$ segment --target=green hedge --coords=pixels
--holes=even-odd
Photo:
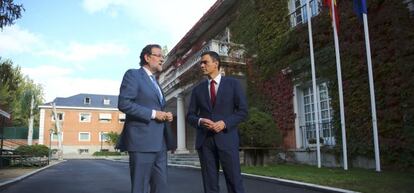
[[[239,125],[241,144],[242,147],[276,147],[280,146],[281,140],[280,133],[271,115],[263,112],[256,108],[250,108],[249,111],[249,116],[247,120]]]
[[[121,152],[117,152],[103,151],[97,151],[99,152],[95,152],[94,151],[93,156],[120,156],[121,154]]]
[[[15,153],[19,155],[24,155],[38,157],[48,156],[49,154],[49,149],[47,146],[43,145],[39,145],[35,144],[37,145],[30,145],[32,146],[26,145],[22,145],[15,149]]]

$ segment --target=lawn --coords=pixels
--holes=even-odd
[[[414,192],[414,171],[387,171],[377,172],[373,170],[359,169],[352,168],[347,171],[340,168],[318,168],[315,166],[284,164],[276,165],[258,167],[251,167],[243,166],[241,172],[259,175],[268,176],[304,182],[340,188],[367,193],[405,193]]]

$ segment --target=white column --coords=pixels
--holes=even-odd
[[[189,153],[189,152],[186,147],[186,141],[185,124],[185,120],[184,101],[183,96],[180,94],[178,94],[177,97],[177,149],[175,152],[179,154],[182,153]]]

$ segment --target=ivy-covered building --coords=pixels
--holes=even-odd
[[[228,59],[227,66],[233,67],[226,70],[222,74],[245,77],[250,106],[272,115],[283,140],[281,147],[291,159],[301,162],[317,163],[312,143],[316,141],[315,134],[315,115],[319,116],[320,135],[323,140],[323,165],[340,166],[342,146],[337,75],[333,30],[328,8],[323,6],[322,0],[311,0],[311,13],[307,13],[305,6],[306,0],[278,0],[274,1],[262,0],[218,0],[175,47],[169,54],[160,77],[161,84],[167,95],[168,107],[176,116],[176,130],[179,146],[186,152],[193,151],[194,132],[183,121],[187,103],[186,98],[194,83],[201,79],[196,67],[198,55],[205,49],[215,50]],[[367,0],[368,8],[368,15],[377,111],[381,163],[386,166],[394,165],[404,167],[412,166],[414,162],[414,11],[414,0]],[[339,20],[338,30],[342,69],[343,91],[344,95],[348,153],[351,166],[374,167],[373,161],[374,157],[370,99],[363,26],[361,19],[355,14],[352,1],[337,1]],[[312,15],[312,24],[317,86],[317,103],[319,107],[316,113],[313,107],[313,97],[307,16]],[[366,164],[358,164],[355,160],[362,161],[361,157],[368,158]],[[331,164],[326,160],[330,156]]]
[[[233,41],[244,44],[246,51],[246,58],[250,58],[248,64],[248,89],[251,106],[256,106],[273,115],[277,125],[283,136],[283,148],[294,153],[295,158],[300,158],[300,152],[307,151],[311,141],[315,141],[315,131],[312,87],[307,15],[312,14],[312,24],[316,71],[318,105],[320,110],[315,114],[319,116],[320,133],[324,144],[324,151],[340,157],[342,149],[337,74],[333,32],[328,8],[323,6],[320,0],[311,1],[311,14],[305,8],[305,0],[282,0],[276,1],[254,0],[243,0],[238,3],[237,16],[230,26]],[[369,26],[377,112],[381,161],[385,165],[412,166],[414,162],[414,45],[414,30],[413,1],[401,0],[367,0]],[[339,20],[338,30],[342,69],[343,89],[344,96],[348,152],[351,161],[359,157],[374,158],[370,100],[363,25],[361,19],[355,14],[352,1],[337,1]]]

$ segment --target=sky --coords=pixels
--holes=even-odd
[[[14,4],[23,4],[25,10],[22,14],[22,18],[16,20],[14,25],[5,27],[0,33],[0,56],[3,60],[10,59],[15,66],[20,66],[22,73],[43,87],[45,102],[49,102],[58,97],[67,97],[81,93],[118,95],[120,85],[124,72],[131,68],[139,68],[139,54],[145,45],[154,43],[164,46],[171,50],[213,4],[216,0],[86,0],[14,0]]]

